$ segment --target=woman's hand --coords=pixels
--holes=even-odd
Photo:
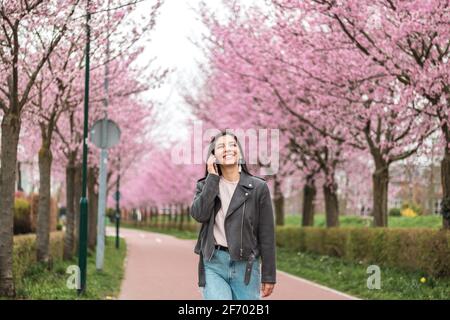
[[[263,298],[266,297],[270,296],[272,294],[275,284],[273,283],[262,283],[261,286],[262,296]]]
[[[218,173],[215,168],[214,165],[215,160],[216,162],[216,157],[212,154],[211,154],[208,159],[207,162],[207,168],[209,173],[213,174],[218,175]]]

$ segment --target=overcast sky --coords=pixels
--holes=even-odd
[[[162,141],[167,134],[172,139],[184,136],[187,132],[184,123],[190,116],[189,107],[184,103],[180,95],[180,88],[184,86],[190,87],[193,79],[198,79],[198,63],[205,60],[203,53],[188,39],[199,40],[200,34],[206,31],[194,10],[201,0],[165,0],[158,17],[156,26],[152,33],[152,40],[147,46],[139,61],[145,63],[153,57],[157,58],[156,65],[174,70],[167,78],[163,87],[145,95],[159,102],[159,117],[162,123],[162,127],[157,132],[161,133]],[[149,12],[153,1],[149,0],[139,4],[139,11],[142,12],[140,8]]]

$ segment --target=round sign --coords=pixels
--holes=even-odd
[[[95,122],[95,123],[91,129],[91,141],[98,147],[104,149],[108,149],[114,146],[119,143],[121,133],[120,129],[116,123],[111,120],[107,119],[102,119]]]

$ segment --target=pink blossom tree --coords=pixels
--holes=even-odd
[[[12,271],[13,211],[14,190],[17,158],[17,150],[23,112],[29,105],[30,94],[37,78],[48,59],[63,37],[74,14],[78,1],[48,1],[36,0],[34,1],[13,1],[3,2],[0,6],[0,15],[2,27],[0,34],[0,57],[2,61],[1,67],[0,102],[0,108],[3,113],[2,122],[1,165],[0,200],[2,204],[0,212],[0,295],[9,296],[15,296]]]
[[[450,46],[449,9],[448,1],[440,0],[422,2],[416,1],[347,1],[343,2],[323,1],[302,2],[298,1],[276,1],[282,8],[293,8],[305,12],[314,17],[318,24],[328,26],[337,41],[358,52],[363,59],[372,65],[391,82],[395,82],[401,92],[399,104],[404,112],[413,110],[423,119],[427,117],[434,119],[441,132],[444,155],[441,165],[444,204],[449,202],[450,192],[450,173],[449,166],[450,160],[448,114],[450,92],[448,59]],[[374,103],[383,95],[389,96],[389,92],[378,88],[368,92],[367,103]],[[384,211],[385,199],[377,197],[374,201],[375,213]],[[448,209],[445,205],[443,224],[444,228],[450,228]],[[397,129],[397,123],[402,114],[398,112],[400,108],[396,107],[392,111],[398,117],[389,125]],[[416,139],[422,140],[417,132],[423,126],[413,122],[411,126],[416,132]],[[386,141],[381,149],[385,150],[394,147],[390,141]],[[378,184],[385,184],[386,177],[380,177]],[[377,172],[386,171],[379,166]],[[395,160],[402,155],[390,157]],[[384,162],[391,161],[385,157]],[[428,129],[431,125],[425,125]],[[403,130],[409,127],[405,125]]]
[[[309,148],[303,148],[302,155],[310,151],[317,156],[322,148],[335,150],[335,155],[350,154],[347,149],[368,149],[374,160],[375,170],[373,177],[373,208],[376,226],[387,226],[387,200],[390,164],[410,156],[416,152],[426,138],[436,129],[427,116],[417,117],[414,108],[420,101],[419,97],[410,93],[404,85],[354,48],[348,46],[345,36],[336,31],[321,15],[305,5],[294,5],[290,2],[275,2],[271,15],[256,9],[244,14],[235,2],[228,5],[233,13],[231,21],[224,26],[204,15],[212,34],[212,41],[217,49],[212,54],[218,72],[214,79],[218,79],[218,89],[248,97],[246,103],[251,106],[251,98],[260,102],[269,101],[257,111],[271,113],[280,125],[285,118],[302,144],[316,135]],[[325,167],[319,158],[319,165],[327,176],[327,184],[334,186],[333,178],[337,163],[332,161]],[[325,151],[326,160],[330,158]],[[302,131],[308,134],[299,135]]]

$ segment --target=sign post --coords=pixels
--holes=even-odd
[[[106,205],[107,181],[107,163],[108,149],[116,145],[120,140],[120,130],[117,124],[106,118],[97,121],[91,129],[91,140],[97,147],[101,148],[100,165],[99,188],[99,203],[98,208],[97,231],[96,263],[96,270],[103,270],[105,245],[105,227]]]

